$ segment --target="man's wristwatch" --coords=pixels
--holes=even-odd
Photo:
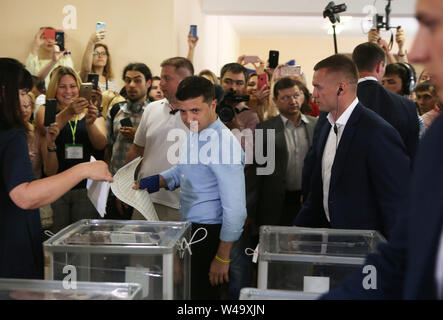
[[[49,147],[47,148],[48,152],[56,152],[57,151],[57,147],[55,146],[52,148]]]

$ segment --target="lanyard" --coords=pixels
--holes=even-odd
[[[73,129],[71,122],[72,121],[68,121],[70,126],[73,138],[73,143],[75,146],[75,136],[77,128],[77,124],[79,116],[77,114],[75,121],[75,125]]]

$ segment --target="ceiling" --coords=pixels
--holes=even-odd
[[[202,6],[204,14],[223,16],[232,26],[240,38],[305,38],[330,37],[332,33],[332,25],[328,18],[323,18],[323,10],[330,1],[324,0],[313,0],[309,1],[293,0],[274,0],[270,1],[248,0],[202,0]],[[345,1],[338,1],[334,4],[346,3],[347,11],[340,13],[341,23],[336,26],[337,33],[342,37],[358,37],[370,30],[373,15],[377,12],[381,15],[386,16],[385,12],[386,0],[349,0]],[[393,0],[391,3],[390,26],[402,26],[408,37],[413,37],[418,29],[418,24],[414,18],[415,0]],[[390,32],[383,29],[383,33],[387,34]]]

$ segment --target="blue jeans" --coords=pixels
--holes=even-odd
[[[246,248],[250,247],[249,234],[243,232],[241,236],[234,244],[231,250],[230,257],[231,261],[229,271],[229,282],[228,299],[233,300],[239,300],[240,290],[245,287],[251,287],[252,256],[248,256],[244,253]]]

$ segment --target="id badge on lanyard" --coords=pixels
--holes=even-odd
[[[75,121],[75,125],[73,129],[72,125],[70,120],[69,122],[69,126],[70,124],[73,139],[73,143],[71,144],[65,144],[65,159],[83,159],[83,145],[81,144],[76,144],[75,139],[76,129],[77,131],[78,116],[77,116]]]

